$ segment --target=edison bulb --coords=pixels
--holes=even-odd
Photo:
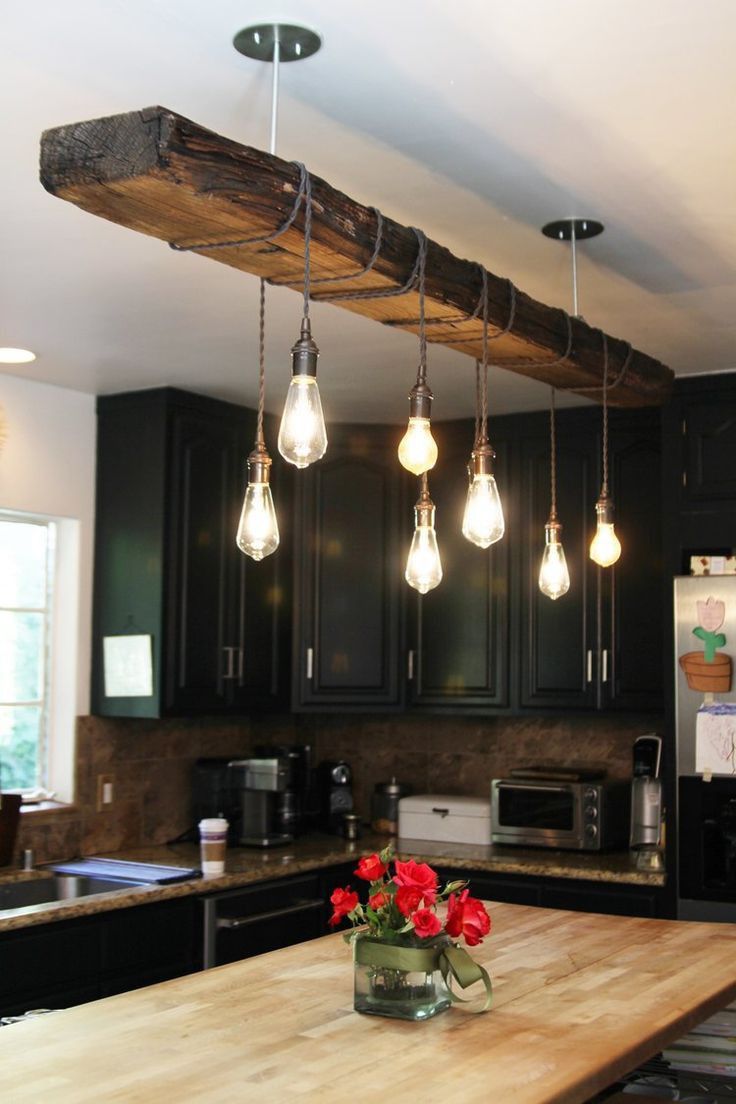
[[[280,428],[278,440],[279,451],[284,459],[298,468],[302,469],[324,456],[327,446],[327,436],[318,385],[315,375],[294,375],[290,382]]]
[[[591,559],[602,567],[612,566],[619,558],[621,554],[621,544],[615,532],[613,523],[598,520],[595,536],[591,542],[589,554]]]
[[[239,549],[254,560],[259,561],[274,552],[279,544],[280,536],[270,486],[267,482],[248,482],[236,538],[236,543]]]
[[[436,587],[441,582],[443,574],[436,534],[434,527],[420,524],[416,528],[413,536],[406,567],[405,576],[406,582],[421,594],[425,594]]]
[[[462,532],[464,537],[481,548],[486,548],[503,537],[505,530],[505,524],[502,506],[495,478],[492,474],[475,474],[468,488],[462,524]]]
[[[539,588],[541,592],[554,601],[569,591],[570,579],[564,549],[559,539],[559,531],[561,527],[559,523],[555,525],[549,525],[545,527],[545,547],[539,573]]]
[[[404,468],[416,475],[420,475],[434,467],[438,456],[438,448],[431,432],[430,419],[425,417],[409,417],[407,430],[398,447],[398,455],[400,462]]]

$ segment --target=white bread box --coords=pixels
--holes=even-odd
[[[491,841],[491,805],[488,799],[460,796],[423,794],[401,798],[399,802],[399,837],[403,839],[490,845]]]

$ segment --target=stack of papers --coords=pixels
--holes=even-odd
[[[736,1076],[736,1001],[698,1025],[688,1034],[679,1039],[662,1052],[662,1056],[669,1064],[672,1069],[724,1076]]]

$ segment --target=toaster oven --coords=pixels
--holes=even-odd
[[[628,842],[630,788],[629,783],[606,780],[570,780],[536,777],[532,778],[512,777],[508,779],[493,779],[491,786],[491,843],[558,849],[597,851],[626,847]]]

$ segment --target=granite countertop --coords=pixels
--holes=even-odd
[[[357,860],[360,855],[369,854],[386,846],[387,837],[368,834],[356,842],[348,842],[338,836],[316,835],[299,838],[288,846],[266,851],[244,848],[228,848],[225,874],[166,885],[134,886],[127,890],[34,905],[21,909],[0,911],[0,932],[180,897],[225,891],[253,883],[324,868]],[[453,865],[472,871],[570,879],[658,887],[665,886],[665,873],[661,871],[643,871],[635,867],[628,851],[600,854],[539,850],[502,846],[438,843],[404,839],[397,841],[397,855],[440,865]],[[99,857],[199,868],[199,847],[194,842],[168,845],[156,845],[104,854]],[[47,877],[49,872],[43,869],[25,872],[8,869],[0,872],[0,885],[9,882]]]

